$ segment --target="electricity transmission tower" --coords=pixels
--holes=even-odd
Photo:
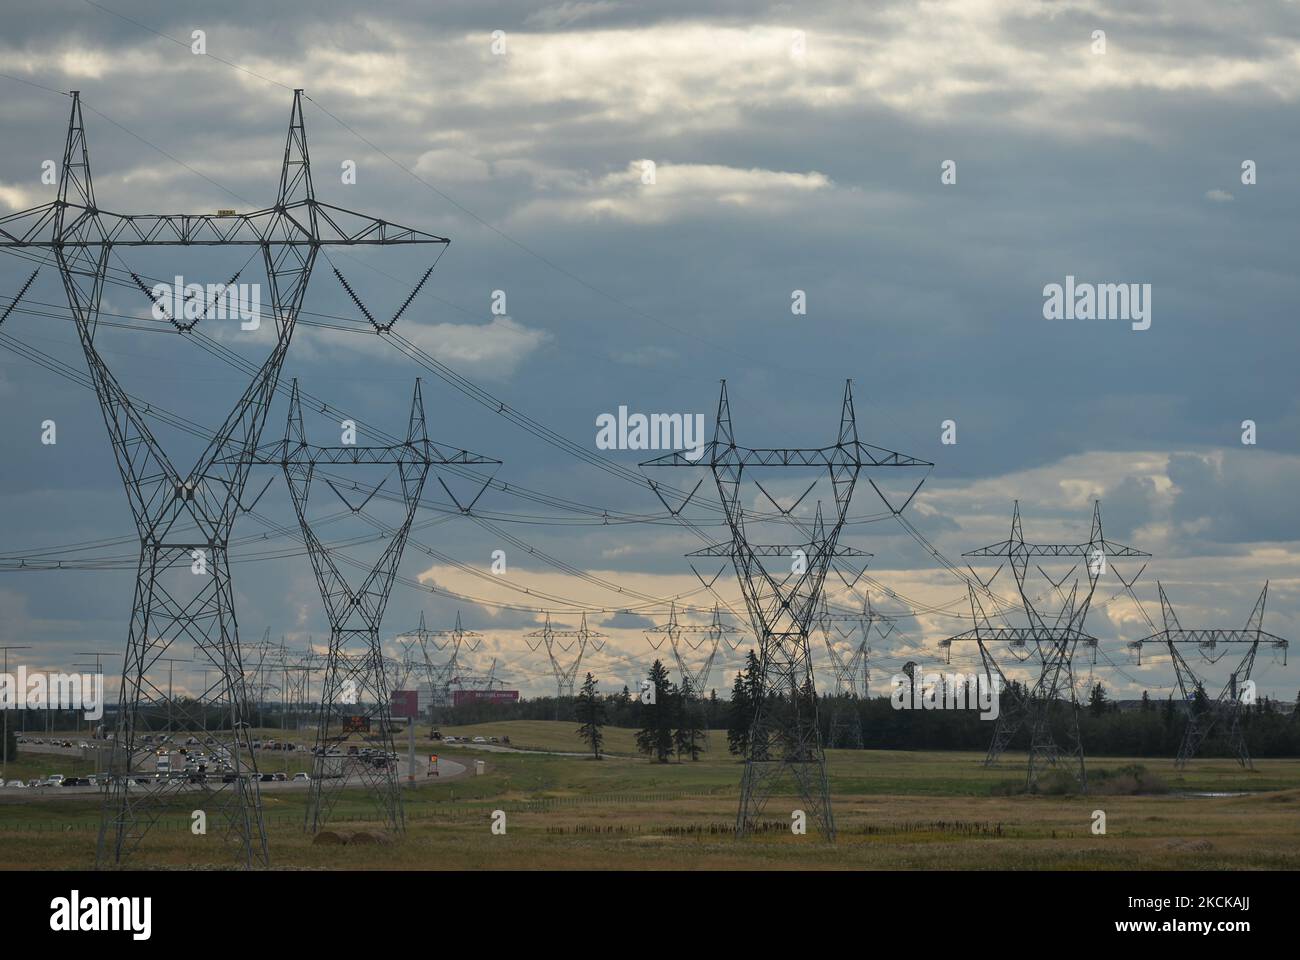
[[[574,694],[575,679],[589,645],[598,652],[603,648],[604,634],[590,630],[587,625],[585,613],[582,614],[580,628],[574,631],[557,631],[551,626],[550,617],[548,612],[543,629],[524,635],[530,649],[534,651],[544,646],[548,655],[557,683],[556,720],[560,719],[560,703],[565,697],[572,699]],[[567,666],[557,652],[557,648],[563,653],[572,653],[577,649]]]
[[[499,688],[504,688],[506,684],[505,680],[497,678],[496,673],[498,665],[497,659],[493,658],[489,671],[484,675],[460,674],[451,678],[452,684],[461,690],[484,691],[491,691]]]
[[[992,626],[973,586],[969,585],[974,627],[941,643],[951,652],[952,642],[976,641],[992,689],[995,671],[1003,684],[1008,680],[987,646],[991,643],[1007,642],[1013,650],[1028,650],[1024,662],[1037,658],[1039,674],[1024,696],[1010,695],[1008,708],[999,715],[985,764],[995,762],[1020,727],[1028,725],[1030,741],[1026,784],[1033,787],[1042,768],[1068,761],[1081,790],[1087,789],[1084,751],[1078,724],[1079,705],[1072,662],[1079,643],[1095,648],[1096,640],[1084,631],[1084,624],[1097,586],[1112,558],[1150,557],[1147,553],[1105,539],[1102,529],[1099,501],[1095,502],[1089,541],[1079,544],[1037,544],[1024,541],[1018,501],[1014,504],[1010,538],[1004,541],[966,553],[966,557],[998,557],[1012,569],[1023,611],[1028,622],[1027,627]],[[1032,595],[1028,582],[1028,569],[1031,559],[1062,602],[1055,614],[1039,609],[1043,602]],[[1053,580],[1036,561],[1048,558],[1078,558],[1074,566],[1059,580]],[[1064,751],[1057,745],[1051,727],[1052,709],[1059,704],[1065,704],[1067,746]],[[1087,587],[1081,591],[1078,577],[1067,595],[1062,590],[1063,583],[1078,569],[1078,559],[1085,562]],[[981,585],[986,590],[997,572]],[[1131,589],[1138,576],[1124,584]]]
[[[381,649],[379,628],[428,473],[434,464],[499,465],[496,461],[466,451],[442,448],[428,440],[420,381],[416,380],[405,443],[387,446],[312,446],[306,440],[297,382],[293,381],[285,439],[258,450],[259,462],[279,464],[284,473],[331,628],[317,727],[316,748],[305,826],[311,832],[319,831],[329,818],[342,786],[356,774],[390,830],[401,831],[405,825],[393,740],[389,682],[390,662]],[[388,544],[357,586],[342,575],[332,550],[317,537],[307,516],[309,493],[320,466],[395,466],[400,483],[404,515],[396,527],[375,520],[363,511],[387,481],[369,486],[361,503],[352,504],[323,470],[320,477],[352,514],[358,515],[387,537]],[[342,745],[354,736],[379,745],[380,758],[342,752]]]
[[[245,868],[268,864],[268,851],[255,770],[227,549],[252,462],[318,252],[324,245],[446,244],[448,240],[319,202],[315,198],[302,110],[302,90],[295,90],[275,205],[250,213],[118,215],[96,202],[79,92],[71,92],[71,108],[56,200],[0,219],[0,248],[35,248],[53,251],[142,544],[110,765],[113,780],[105,793],[96,864],[119,865],[129,858],[178,792],[193,790],[184,776],[159,777],[142,784],[132,781],[153,751],[136,736],[143,715],[158,708],[165,698],[149,678],[150,669],[177,641],[190,642],[210,662],[215,680],[201,698],[221,713],[220,748],[236,774],[229,783],[203,783],[191,805],[204,807]],[[109,261],[125,247],[243,246],[262,256],[277,334],[273,348],[192,468],[175,467],[150,429],[147,409],[140,409],[114,377],[96,342],[102,295],[109,276]],[[192,327],[172,319],[182,333]]]
[[[470,630],[464,630],[458,610],[454,629],[431,631],[427,629],[424,615],[421,611],[418,627],[413,631],[398,636],[398,640],[407,642],[408,648],[417,647],[420,655],[419,659],[412,658],[417,668],[421,668],[430,691],[429,713],[431,722],[435,717],[435,711],[452,706],[452,680],[457,677],[459,655],[467,639],[471,642],[466,647],[471,651],[476,650],[481,642],[483,634]],[[447,658],[440,663],[435,663],[429,649],[431,644],[437,652],[449,652]]]
[[[722,383],[714,436],[698,456],[679,451],[648,461],[642,465],[705,468],[712,474],[731,534],[730,542],[707,547],[692,556],[729,557],[739,580],[759,646],[760,675],[750,739],[746,754],[735,832],[741,837],[753,829],[764,807],[781,783],[791,780],[806,813],[817,824],[826,840],[834,840],[835,830],[818,723],[815,686],[809,640],[827,574],[837,557],[864,556],[863,552],[837,546],[854,490],[863,469],[933,466],[928,462],[859,441],[850,382],[845,385],[837,442],[821,448],[746,448],[735,442],[725,381]],[[811,525],[793,514],[820,480],[816,480],[786,507],[765,488],[759,477],[784,479],[795,471],[811,469],[830,480],[835,512],[826,520],[819,499]],[[795,530],[801,539],[794,543],[761,544],[750,541],[751,533],[765,524]],[[746,506],[755,497],[743,486],[747,476],[778,513],[757,514]],[[868,482],[895,516],[905,508],[925,480],[918,481],[902,506],[895,508],[868,472]]]
[[[689,695],[699,698],[705,695],[716,656],[723,640],[734,650],[739,643],[731,637],[740,632],[737,628],[722,623],[720,607],[715,604],[711,622],[707,624],[683,624],[678,621],[674,602],[670,607],[669,622],[645,632],[654,650],[658,650],[666,638],[669,643],[685,690],[689,690]],[[657,643],[651,636],[659,637]]]
[[[715,604],[711,623],[703,625],[682,624],[678,622],[675,606],[673,602],[667,624],[646,631],[647,638],[654,649],[658,650],[666,638],[669,643],[682,681],[681,692],[687,709],[696,721],[690,728],[700,730],[703,741],[707,743],[708,733],[704,703],[710,676],[721,641],[725,638],[733,651],[739,643],[730,636],[739,632],[736,628],[722,624],[719,605]],[[652,635],[659,637],[658,641],[651,639]]]
[[[1165,629],[1130,644],[1140,657],[1143,646],[1148,643],[1163,643],[1167,648],[1174,667],[1187,721],[1176,758],[1176,768],[1184,769],[1216,727],[1227,728],[1228,747],[1243,768],[1253,769],[1241,722],[1244,709],[1254,702],[1254,686],[1251,675],[1261,641],[1282,652],[1284,666],[1289,642],[1285,639],[1264,631],[1262,625],[1268,589],[1267,581],[1243,629],[1183,629],[1162,586],[1157,583]],[[1213,665],[1230,651],[1214,654],[1219,644],[1244,644],[1247,649],[1214,701],[1205,704],[1204,685],[1187,663],[1176,645],[1181,643],[1195,644],[1202,658]]]
[[[896,627],[893,618],[879,614],[872,608],[869,593],[864,601],[863,611],[856,615],[831,615],[823,597],[819,626],[836,678],[836,696],[832,703],[828,743],[831,748],[861,748],[864,744],[860,711],[858,707],[860,678],[862,683],[862,696],[869,695],[870,674],[869,661],[871,649],[868,645],[873,631],[877,632],[881,641],[887,640]],[[859,638],[847,655],[838,645],[849,640],[857,631]],[[857,622],[857,629],[844,630],[838,625],[840,621]],[[883,629],[882,624],[888,624],[888,630]]]

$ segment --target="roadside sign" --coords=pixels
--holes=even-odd
[[[342,734],[359,733],[366,733],[370,732],[370,717],[366,716],[346,716],[342,718]]]

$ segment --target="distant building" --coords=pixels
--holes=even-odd
[[[453,695],[453,705],[457,707],[468,704],[481,703],[514,703],[519,701],[519,690],[454,690]]]

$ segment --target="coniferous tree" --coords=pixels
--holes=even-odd
[[[1108,703],[1105,691],[1102,683],[1098,680],[1093,686],[1089,698],[1089,710],[1092,716],[1097,717],[1104,715],[1107,711],[1108,707]]]
[[[592,748],[595,759],[602,759],[601,750],[604,740],[602,728],[606,721],[606,710],[604,701],[597,693],[595,680],[589,671],[582,686],[581,691],[575,702],[575,714],[581,725],[578,732],[584,741]]]
[[[737,673],[732,689],[728,713],[728,750],[734,755],[743,757],[747,754],[756,706],[755,694],[757,686],[756,676],[758,668],[758,660],[752,649],[747,655],[745,668]]]
[[[689,678],[683,678],[683,683],[677,694],[676,728],[674,734],[674,747],[679,758],[684,754],[693,761],[697,761],[704,748],[704,732],[700,718],[703,706],[692,689]]]
[[[636,735],[638,751],[661,763],[667,763],[673,752],[673,705],[667,670],[659,659],[652,666],[649,677],[653,699],[652,703],[642,699],[641,726]]]
[[[1148,691],[1144,690],[1141,699],[1141,712],[1146,713],[1150,712],[1155,709],[1150,697]]]

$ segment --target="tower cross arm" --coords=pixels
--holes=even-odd
[[[746,544],[747,550],[756,557],[782,557],[789,556],[796,550],[807,550],[810,545],[806,542],[798,544]],[[708,546],[687,554],[688,557],[732,557],[736,545],[730,542]],[[830,556],[837,557],[870,557],[874,554],[856,548],[836,546]]]
[[[253,461],[262,464],[278,465],[308,461],[314,464],[392,464],[414,461],[435,465],[477,465],[500,466],[502,461],[466,450],[446,447],[427,440],[417,440],[391,446],[319,446],[280,439],[259,447]],[[237,459],[237,453],[221,457],[215,462],[225,462]]]
[[[960,641],[1006,642],[1019,643],[1038,641],[1058,643],[1071,641],[1096,642],[1095,638],[1073,627],[1006,627],[976,626],[974,628],[948,638],[944,644]]]
[[[75,246],[84,247],[115,246],[344,245],[450,244],[446,238],[308,198],[281,206],[244,213],[221,212],[197,214],[120,214],[68,201],[54,201],[0,218],[0,246],[42,247]]]

